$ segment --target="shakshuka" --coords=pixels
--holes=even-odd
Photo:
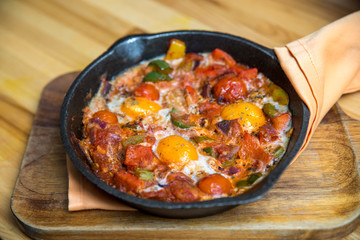
[[[169,48],[165,54],[149,61],[143,62],[108,81],[103,76],[99,91],[92,99],[88,106],[83,109],[83,138],[77,140],[86,156],[94,174],[110,186],[126,193],[143,198],[174,202],[200,201],[242,194],[273,169],[286,150],[287,144],[292,132],[291,113],[288,106],[289,100],[287,93],[255,68],[250,68],[234,60],[232,56],[219,48],[207,53],[187,53],[185,43],[177,39],[172,39],[169,44]]]

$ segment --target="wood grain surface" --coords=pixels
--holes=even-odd
[[[47,84],[57,76],[69,72],[81,70],[119,38],[132,33],[152,33],[161,31],[185,29],[198,29],[219,31],[241,36],[271,48],[276,46],[280,46],[311,33],[328,24],[350,13],[360,9],[360,0],[261,0],[257,1],[245,0],[238,1],[234,0],[184,0],[180,1],[162,0],[107,0],[103,1],[91,0],[0,0],[0,108],[2,113],[0,119],[0,239],[28,239],[19,228],[10,210],[10,199],[28,141],[42,91]],[[338,102],[342,109],[353,118],[360,119],[360,93],[345,95]],[[359,128],[349,130],[352,134],[353,142],[359,150]],[[360,227],[344,239],[360,239]],[[312,140],[312,144],[321,144],[324,139],[317,134],[318,138]],[[278,222],[272,228],[283,226],[283,222]],[[303,164],[311,166],[303,155]],[[295,169],[290,168],[287,174],[296,173]],[[316,149],[307,154],[319,154]],[[348,198],[338,200],[345,204]],[[299,160],[295,164],[302,164]],[[315,173],[309,172],[314,177]],[[328,186],[324,186],[325,192]],[[290,201],[295,201],[290,197]]]
[[[360,128],[360,122],[349,118],[335,105],[323,120],[307,150],[300,157],[285,173],[271,191],[258,201],[237,207],[229,211],[209,217],[194,219],[166,219],[131,211],[108,211],[98,210],[71,212],[67,211],[67,178],[65,154],[60,138],[59,123],[59,113],[64,94],[77,73],[71,73],[59,77],[48,84],[42,94],[18,178],[11,201],[11,208],[25,233],[36,239],[137,239],[140,235],[142,239],[232,239],[269,239],[340,239],[354,230],[360,222],[360,176],[357,167],[360,150],[354,145],[360,143],[356,141]]]

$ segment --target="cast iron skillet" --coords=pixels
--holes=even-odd
[[[154,215],[173,218],[188,218],[212,215],[232,208],[236,206],[254,201],[262,197],[274,184],[280,176],[289,165],[300,148],[304,140],[308,123],[309,112],[306,106],[299,97],[281,68],[274,51],[242,38],[217,32],[193,31],[177,31],[154,34],[134,35],[125,37],[117,41],[103,54],[82,71],[71,86],[66,95],[61,109],[60,126],[62,139],[66,152],[79,171],[91,182],[106,192],[125,202],[129,205],[138,209]],[[290,108],[293,115],[293,124],[294,130],[287,150],[284,156],[273,171],[253,188],[241,195],[237,196],[199,202],[179,203],[166,202],[144,199],[132,196],[110,187],[95,176],[90,169],[85,156],[76,144],[71,139],[73,133],[81,139],[82,120],[82,110],[89,102],[89,95],[94,96],[98,89],[100,83],[99,78],[105,73],[109,81],[121,72],[137,64],[143,60],[148,60],[167,52],[169,41],[174,38],[180,39],[185,42],[187,47],[187,52],[210,52],[216,48],[220,48],[233,56],[236,61],[252,67],[257,68],[274,82],[286,90],[290,99]]]

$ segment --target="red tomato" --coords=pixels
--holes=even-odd
[[[258,71],[258,69],[256,68],[252,68],[248,69],[242,66],[239,66],[237,65],[233,67],[232,66],[232,70],[236,73],[238,74],[239,78],[253,79],[257,77]]]
[[[254,166],[255,171],[261,172],[265,170],[266,165],[270,163],[273,158],[270,154],[266,153],[262,147],[261,147],[259,139],[255,136],[250,135],[249,133],[245,132],[242,144],[238,153],[240,159],[245,159],[249,158],[253,160],[254,160]]]
[[[265,145],[270,142],[276,141],[279,137],[276,130],[270,126],[266,125],[264,125],[259,128],[259,130],[258,137],[261,144],[261,145],[265,144]]]
[[[239,77],[250,79],[252,79],[256,78],[258,73],[258,69],[256,68],[253,68],[245,70],[240,73],[239,72]]]
[[[151,169],[154,156],[152,150],[150,146],[134,145],[129,145],[126,151],[126,155],[124,164],[128,166],[132,166],[142,168]]]
[[[247,87],[244,81],[241,80],[232,74],[227,74],[229,75],[226,75],[217,82],[213,88],[213,93],[219,102],[223,102],[232,103],[240,99],[244,98],[247,94]]]
[[[110,185],[113,185],[114,183],[113,179],[113,175],[118,172],[118,171],[121,167],[121,163],[119,162],[115,162],[109,161],[110,157],[105,154],[101,151],[99,147],[94,149],[97,149],[95,150],[91,149],[91,155],[93,159],[93,162],[92,167],[95,174],[105,182]]]
[[[178,200],[176,201],[185,202],[190,202],[194,201],[199,200],[200,196],[199,193],[200,191],[193,185],[186,181],[176,180],[169,184],[169,187],[168,187],[173,196]]]
[[[196,104],[198,101],[198,97],[196,92],[193,87],[189,86],[191,85],[186,85],[185,88],[184,92],[185,94],[185,99],[188,105],[192,104]]]
[[[272,121],[273,125],[272,125],[275,130],[280,131],[284,130],[288,125],[291,119],[291,115],[289,113],[285,113],[272,119]]]
[[[118,123],[117,115],[112,112],[105,110],[101,110],[95,113],[94,113],[92,117],[94,118],[98,118],[105,122],[109,124],[113,124]]]
[[[140,85],[134,90],[134,95],[137,97],[143,97],[147,98],[152,101],[160,99],[159,98],[159,92],[155,86],[151,84],[144,83]]]
[[[142,189],[145,185],[144,181],[140,180],[139,178],[132,174],[128,172],[123,170],[119,170],[114,176],[114,179],[117,190],[118,189],[121,191],[127,192],[131,192],[135,193],[140,189]]]
[[[197,67],[194,72],[195,78],[198,79],[212,79],[223,74],[229,70],[226,67],[226,66],[218,64],[214,64],[204,68],[200,67]]]
[[[206,102],[199,105],[199,109],[201,114],[206,117],[212,118],[213,117],[220,116],[222,108],[221,106],[214,102]]]
[[[214,174],[205,177],[198,182],[198,186],[200,190],[208,194],[213,195],[230,194],[232,190],[232,187],[230,181],[226,178],[219,174]]]
[[[91,128],[89,132],[90,138],[90,142],[94,147],[98,147],[99,145],[102,149],[106,149],[110,147],[113,148],[117,148],[121,143],[120,129],[118,128],[108,128],[104,129],[98,128]]]
[[[236,63],[236,61],[227,53],[222,50],[221,50],[217,48],[211,54],[214,60],[219,60],[224,61],[227,65],[231,67],[235,65]]]

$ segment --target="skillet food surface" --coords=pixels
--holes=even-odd
[[[109,185],[134,196],[165,201],[187,202],[239,195],[250,188],[257,180],[270,171],[285,152],[291,132],[291,115],[288,108],[289,97],[284,90],[272,82],[255,68],[249,68],[236,62],[229,54],[217,48],[210,53],[203,54],[195,53],[186,53],[185,43],[177,39],[172,39],[166,55],[143,63],[122,73],[109,82],[104,79],[98,92],[88,106],[83,109],[84,137],[79,143],[87,157],[93,171],[97,176]]]

